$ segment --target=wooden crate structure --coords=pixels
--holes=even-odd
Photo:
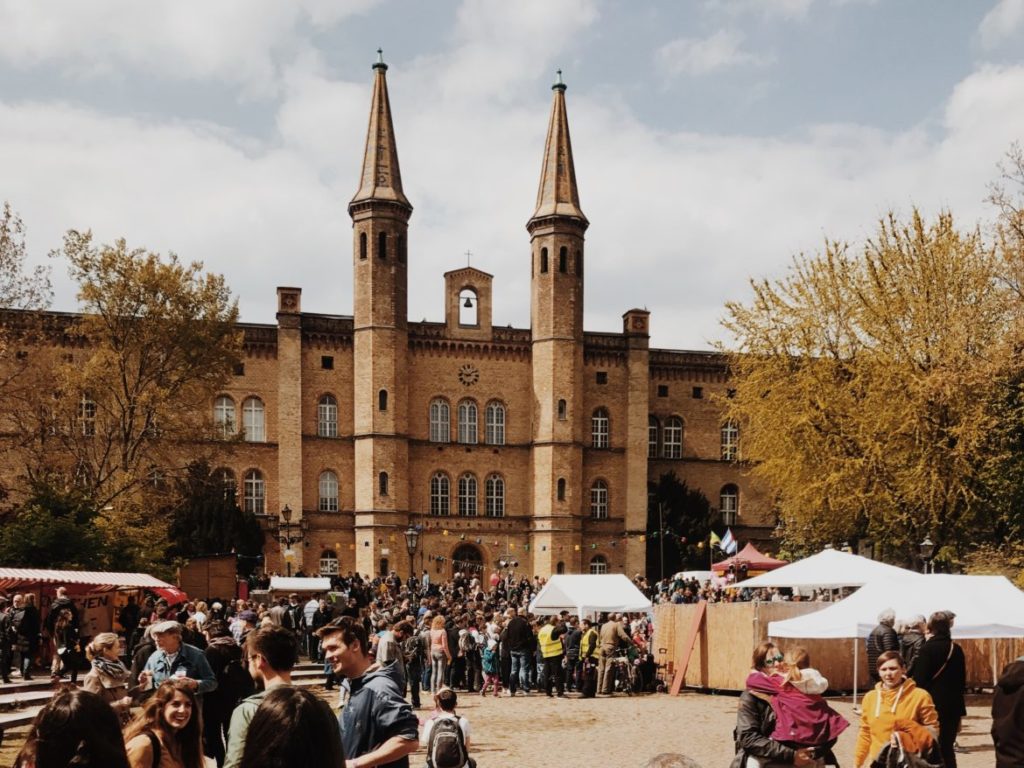
[[[752,649],[767,637],[768,623],[791,618],[828,607],[830,603],[808,602],[710,603],[685,676],[685,687],[724,690],[742,690],[750,669]],[[995,678],[1009,662],[1024,654],[1024,639],[958,640],[965,652],[969,688],[991,687]],[[654,608],[655,629],[653,647],[656,662],[666,665],[667,677],[671,678],[682,655],[687,634],[698,609],[696,605],[659,605]],[[833,690],[848,691],[853,690],[854,640],[781,639],[777,642],[781,648],[798,644],[808,651],[813,665],[828,679]],[[859,656],[857,689],[863,691],[869,686],[865,645],[862,639],[856,645]]]

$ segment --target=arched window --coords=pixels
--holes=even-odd
[[[596,480],[591,487],[590,496],[590,505],[591,517],[595,519],[606,519],[608,516],[608,491],[607,484],[602,480]]]
[[[388,407],[388,394],[387,390],[383,389],[378,392],[378,407],[379,411],[387,411]]]
[[[609,420],[608,411],[603,408],[596,409],[592,416],[592,447],[597,448],[609,448]]]
[[[596,555],[590,560],[589,567],[589,572],[594,575],[607,574],[608,572],[608,566],[607,559],[602,555]]]
[[[94,436],[96,432],[96,424],[97,404],[88,393],[82,393],[79,403],[77,414],[82,436]]]
[[[739,508],[739,491],[737,486],[733,484],[728,484],[723,486],[720,492],[719,505],[723,523],[728,526],[735,525],[737,520]]]
[[[447,475],[442,472],[437,472],[432,477],[430,483],[430,511],[431,515],[440,516],[448,516],[450,513],[450,481]]]
[[[478,442],[477,435],[477,406],[475,402],[471,400],[462,400],[458,406],[458,442],[465,444],[475,444]]]
[[[400,263],[405,263],[407,255],[406,250],[406,236],[400,233],[397,237],[397,257]]]
[[[563,478],[558,478],[556,486],[556,497],[558,501],[564,501],[566,494],[566,480]]]
[[[466,287],[459,292],[458,299],[459,326],[467,327],[477,327],[479,324],[479,302],[477,294],[473,289]]]
[[[231,437],[235,433],[236,427],[236,417],[235,404],[232,398],[226,395],[221,395],[216,398],[214,405],[214,421],[217,433],[220,437],[225,438]]]
[[[565,564],[563,561],[559,561],[556,566],[556,573],[560,575],[565,573]]]
[[[683,432],[683,421],[678,417],[672,417],[666,420],[663,432],[663,445],[662,447],[663,457],[667,459],[678,459],[682,457]]]
[[[566,273],[568,270],[568,253],[567,248],[563,246],[560,248],[559,255],[559,273]]]
[[[444,399],[437,398],[430,403],[429,412],[429,440],[433,442],[446,443],[450,442],[450,411],[448,403]]]
[[[656,416],[649,414],[648,431],[648,458],[651,459],[657,458],[658,454],[658,444],[659,422]]]
[[[321,473],[319,477],[319,497],[318,510],[322,512],[336,512],[339,508],[339,487],[337,473],[328,470]]]
[[[365,232],[361,232],[359,236],[359,258],[363,260],[367,259],[367,253],[368,249],[367,242],[367,236]]]
[[[567,419],[567,403],[565,399],[559,399],[557,405],[557,419],[563,421]]]
[[[387,472],[380,472],[378,477],[379,485],[379,496],[389,496],[389,476]]]
[[[336,398],[332,395],[326,394],[319,399],[317,412],[318,418],[317,434],[321,437],[337,437],[338,433],[338,407]]]
[[[547,248],[542,248],[540,256],[540,273],[548,273],[548,252]]]
[[[503,479],[500,475],[493,474],[487,477],[485,491],[486,501],[486,515],[489,517],[504,517],[505,507],[505,484]]]
[[[259,470],[251,469],[245,473],[243,481],[243,511],[254,514],[265,514],[265,482],[262,474]]]
[[[321,576],[335,576],[339,574],[339,561],[336,552],[332,550],[324,550],[321,554],[319,564],[319,572]]]
[[[461,516],[477,516],[477,481],[475,476],[470,473],[466,473],[458,479],[458,514]]]
[[[503,404],[497,401],[493,401],[486,406],[485,415],[485,443],[492,445],[505,445],[505,408]]]
[[[387,257],[387,236],[386,232],[380,232],[378,235],[378,242],[377,255],[381,260],[385,260]]]
[[[721,460],[726,461],[735,461],[738,457],[739,428],[734,421],[730,420],[721,425]]]
[[[249,442],[266,442],[265,410],[263,401],[257,397],[249,397],[243,403],[243,428],[244,439]]]

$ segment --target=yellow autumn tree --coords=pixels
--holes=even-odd
[[[735,342],[729,347],[735,394],[727,403],[732,416],[744,425],[742,453],[773,492],[785,543],[797,551],[864,537],[874,540],[889,560],[910,562],[925,535],[936,542],[943,557],[950,558],[992,530],[1003,511],[986,483],[1011,449],[1003,429],[1007,419],[1020,419],[1017,394],[1021,377],[1020,298],[1006,281],[1002,249],[987,243],[979,231],[958,231],[951,214],[945,212],[929,223],[916,210],[906,223],[890,214],[861,248],[828,241],[820,255],[797,257],[784,279],[754,282],[751,302],[728,304],[725,324]]]

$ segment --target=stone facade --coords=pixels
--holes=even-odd
[[[491,570],[500,559],[517,560],[520,571],[543,575],[601,570],[632,573],[644,571],[648,485],[670,470],[710,499],[741,539],[767,540],[773,524],[769,499],[728,451],[735,440],[722,422],[720,399],[729,393],[724,359],[717,354],[649,349],[650,313],[635,308],[624,313],[622,333],[587,333],[583,328],[586,217],[579,206],[563,85],[555,85],[537,204],[522,251],[532,262],[530,330],[492,326],[492,275],[467,267],[444,274],[445,322],[409,323],[407,317],[407,262],[417,254],[406,233],[413,209],[403,192],[384,64],[377,63],[360,188],[352,200],[354,293],[352,317],[303,312],[300,288],[278,287],[277,325],[243,324],[245,361],[222,394],[234,404],[236,427],[246,429],[246,440],[225,451],[222,464],[238,480],[240,501],[269,520],[287,505],[307,527],[303,541],[287,553],[269,532],[265,548],[267,571],[427,571],[437,579],[467,561]],[[411,524],[421,531],[411,563],[403,533]],[[254,408],[256,397],[262,405],[263,434]]]

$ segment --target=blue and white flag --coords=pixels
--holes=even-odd
[[[721,550],[727,554],[731,555],[736,553],[738,548],[738,544],[729,527],[726,532],[722,537],[719,545]]]

